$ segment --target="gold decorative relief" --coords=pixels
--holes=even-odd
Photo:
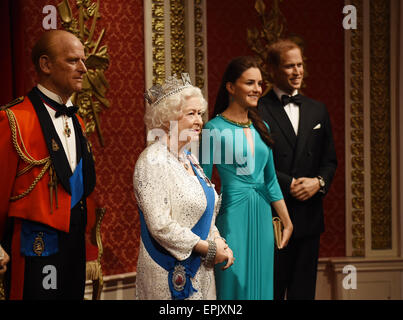
[[[391,106],[390,95],[390,1],[378,0],[370,0],[370,87],[371,109],[370,113],[371,125],[371,209],[371,227],[372,249],[377,250],[388,249],[392,249],[392,218],[391,195],[391,127],[390,110]]]
[[[196,81],[196,86],[203,90],[205,86],[205,71],[204,62],[205,54],[204,50],[203,27],[203,2],[206,0],[195,0],[194,6],[194,10],[195,44],[195,59]]]
[[[98,135],[101,146],[105,146],[99,118],[99,113],[105,108],[109,108],[110,104],[106,96],[106,92],[109,86],[104,73],[109,65],[108,49],[106,45],[100,46],[105,32],[104,27],[95,38],[97,21],[101,16],[99,10],[100,6],[98,1],[94,2],[90,0],[76,0],[76,5],[78,9],[78,20],[73,17],[72,11],[68,0],[65,0],[57,5],[59,14],[62,21],[62,27],[75,35],[81,40],[85,47],[86,61],[85,63],[88,70],[84,77],[82,90],[78,93],[75,93],[72,98],[73,102],[79,107],[79,114],[83,119],[85,123],[85,129],[87,136],[96,131]]]
[[[349,107],[351,116],[350,122],[351,130],[351,186],[352,226],[352,230],[347,230],[347,232],[352,232],[352,256],[365,256],[365,223],[364,192],[364,132],[363,99],[363,32],[362,17],[363,5],[362,0],[353,0],[352,3],[357,9],[357,29],[351,30],[351,42],[350,40],[351,49],[350,53],[351,57],[351,62],[350,69],[351,73],[350,84],[350,99],[351,103]]]
[[[164,31],[165,33],[164,10],[164,0],[153,0],[152,5],[152,45],[153,67],[152,65],[153,73],[153,85],[158,84],[163,84],[165,77],[165,38]]]
[[[268,61],[267,50],[270,45],[280,39],[286,37],[297,43],[303,51],[304,47],[304,42],[300,36],[287,34],[286,24],[286,20],[280,9],[279,4],[284,0],[272,0],[272,7],[270,11],[266,13],[266,6],[264,0],[255,0],[255,9],[257,12],[262,25],[261,31],[256,28],[250,29],[247,30],[247,38],[248,44],[252,51],[255,52],[260,62],[263,80],[266,88],[264,95],[270,90],[272,86],[268,72]],[[305,79],[309,74],[305,69],[304,75]],[[305,62],[305,58],[302,51],[303,59]]]
[[[186,59],[185,36],[185,5],[184,0],[170,0],[170,16],[171,38],[171,71],[172,75],[176,74],[178,75],[186,71]]]

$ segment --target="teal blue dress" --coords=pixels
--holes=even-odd
[[[272,151],[263,141],[252,124],[250,127],[254,143],[254,155],[248,143],[242,126],[236,124],[218,115],[206,124],[204,128],[200,145],[199,160],[207,176],[211,179],[213,164],[216,165],[221,181],[222,202],[220,211],[216,219],[216,225],[232,250],[236,259],[233,265],[225,271],[221,270],[222,264],[215,267],[217,298],[223,300],[229,299],[240,300],[273,300],[273,275],[274,243],[271,208],[269,203],[284,199],[277,180],[274,165]]]

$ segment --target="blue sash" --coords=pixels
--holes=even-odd
[[[152,237],[146,225],[142,211],[139,208],[139,212],[141,225],[141,238],[145,248],[153,260],[163,268],[168,271],[168,282],[171,294],[173,300],[181,300],[189,297],[191,294],[197,290],[193,288],[190,278],[193,278],[197,272],[201,264],[201,260],[200,255],[193,253],[185,261],[178,261],[154,239]],[[203,189],[207,199],[207,206],[205,211],[202,216],[196,224],[191,230],[203,240],[207,238],[210,228],[214,210],[215,200],[215,194],[213,188],[208,186],[204,180],[198,173],[192,162],[190,161],[193,169]]]
[[[76,167],[75,170],[73,174],[70,178],[69,180],[71,191],[71,208],[73,208],[81,199],[84,193],[83,173],[82,166],[83,160],[82,162],[82,158]]]

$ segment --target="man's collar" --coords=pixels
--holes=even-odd
[[[288,95],[286,96],[290,95],[288,94],[282,90],[275,86],[273,86],[273,90],[277,96],[280,101],[281,101],[281,96],[283,95]],[[294,91],[291,96],[293,96],[297,94],[298,94],[298,90],[294,90]]]
[[[37,86],[38,89],[45,95],[49,98],[60,104],[63,104],[62,98],[58,95],[44,87],[44,86],[38,83]],[[71,101],[71,99],[69,99],[66,104],[66,106],[72,106],[73,104]]]

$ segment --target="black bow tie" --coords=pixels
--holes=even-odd
[[[302,104],[301,97],[301,96],[302,95],[298,94],[293,96],[283,95],[281,97],[281,101],[283,105],[284,106],[290,103],[293,103],[299,106]]]
[[[71,117],[77,112],[79,108],[75,106],[68,107],[65,105],[59,105],[55,114],[56,119],[57,118],[61,116],[61,115],[65,115],[69,117]]]
[[[35,88],[37,92],[44,102],[54,109],[56,110],[55,117],[57,118],[61,116],[61,115],[65,115],[69,117],[71,117],[77,112],[79,108],[75,106],[68,107],[64,104],[61,104],[50,98],[41,92],[39,89]]]

